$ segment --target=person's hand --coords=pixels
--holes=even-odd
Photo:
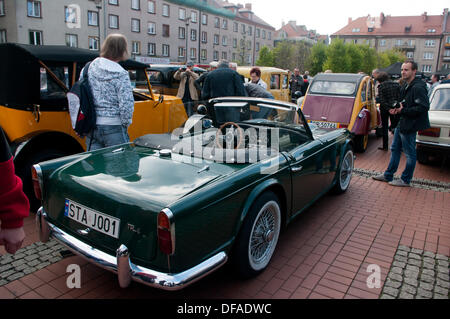
[[[13,254],[19,249],[21,248],[23,241],[25,237],[25,233],[23,227],[19,227],[21,228],[5,229],[1,229],[0,232],[0,245],[4,245],[5,249],[8,253]]]

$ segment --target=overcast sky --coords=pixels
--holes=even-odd
[[[347,25],[349,16],[353,19],[369,15],[378,17],[382,11],[385,15],[398,16],[417,16],[426,11],[430,15],[438,15],[442,14],[443,10],[450,7],[450,0],[409,0],[405,1],[391,0],[285,0],[239,0],[234,3],[252,3],[252,11],[258,16],[277,29],[281,28],[282,20],[286,23],[291,20],[297,21],[297,25],[304,25],[309,29],[315,30],[320,34],[326,34],[331,35]]]

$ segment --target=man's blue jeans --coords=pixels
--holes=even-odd
[[[384,174],[385,179],[389,181],[393,180],[394,175],[398,168],[402,151],[406,154],[406,166],[401,176],[401,178],[405,183],[409,184],[413,176],[414,171],[416,164],[416,133],[406,134],[401,133],[398,127],[395,129],[393,141],[391,147],[391,156],[389,165],[387,169]]]

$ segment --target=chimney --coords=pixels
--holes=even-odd
[[[238,4],[237,6],[239,9],[243,8],[243,5],[242,4]]]
[[[443,12],[443,19],[442,32],[445,32],[447,27],[448,21],[449,12],[448,8],[445,8]]]
[[[427,18],[427,12],[425,12],[422,14],[423,20],[423,21],[427,21],[428,16]]]
[[[351,24],[352,23],[352,19],[350,16],[348,19],[348,24]]]
[[[246,3],[245,6],[245,8],[251,11],[252,11],[252,4],[250,3]]]
[[[380,15],[380,26],[383,25],[385,18],[385,16],[383,12],[381,12]]]

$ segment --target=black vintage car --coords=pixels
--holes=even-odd
[[[176,71],[180,68],[186,68],[186,65],[157,64],[152,64],[147,70],[147,72],[150,82],[155,93],[170,95],[176,96],[177,94],[180,81],[173,78]],[[200,75],[208,70],[194,66],[193,71]]]

